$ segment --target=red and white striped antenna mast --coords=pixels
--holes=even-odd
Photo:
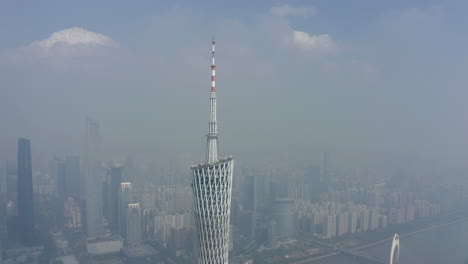
[[[216,92],[215,79],[216,81],[215,70],[216,72],[215,57],[215,38],[213,35],[212,40],[212,63],[211,67],[212,73],[211,79],[212,83],[211,92]]]
[[[209,130],[207,136],[207,144],[206,159],[207,163],[212,163],[218,161],[218,133],[217,129],[216,106],[216,88],[215,81],[216,77],[215,70],[216,72],[215,57],[215,39],[213,35],[212,42],[212,57],[211,72],[212,70],[211,78],[211,82],[210,105],[210,113]]]

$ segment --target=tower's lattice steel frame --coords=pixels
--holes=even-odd
[[[212,46],[212,63],[211,67],[212,73],[211,81],[212,81],[210,100],[210,113],[209,130],[207,136],[206,163],[192,166],[192,173],[193,177],[192,186],[194,198],[194,209],[198,239],[198,262],[201,264],[228,264],[229,243],[230,211],[233,168],[233,158],[230,156],[220,159],[218,157],[218,137],[216,113],[215,58],[215,42],[213,37]]]

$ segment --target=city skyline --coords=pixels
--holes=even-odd
[[[155,264],[299,264],[468,263],[468,134],[467,103],[468,67],[467,0],[446,1],[426,0],[381,2],[373,0],[347,2],[324,0],[286,0],[221,2],[210,0],[138,1],[84,0],[77,2],[46,0],[38,2],[24,1],[0,1],[0,125],[0,263],[15,264]]]

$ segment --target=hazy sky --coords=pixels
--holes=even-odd
[[[241,162],[258,159],[282,159],[316,160],[317,153],[327,150],[350,159],[393,157],[421,157],[451,160],[463,164],[468,156],[468,51],[468,1],[332,1],[163,1],[40,1],[0,0],[0,159],[15,157],[17,137],[31,137],[33,151],[47,159],[53,154],[81,154],[86,115],[100,120],[104,148],[110,156],[138,155],[184,157],[198,161],[204,158],[206,132],[208,127],[208,101],[210,85],[210,40],[213,33],[217,39],[217,77],[220,150],[222,155],[232,154]]]

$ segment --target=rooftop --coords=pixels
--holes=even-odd
[[[142,246],[125,248],[122,251],[122,252],[127,258],[131,258],[146,257],[153,256],[159,253],[158,252],[158,251],[149,245],[140,245]]]
[[[206,163],[194,165],[191,166],[192,169],[197,169],[210,167],[225,163],[226,162],[233,160],[233,157],[231,156],[227,156],[227,157],[219,159],[215,162],[211,163]]]

